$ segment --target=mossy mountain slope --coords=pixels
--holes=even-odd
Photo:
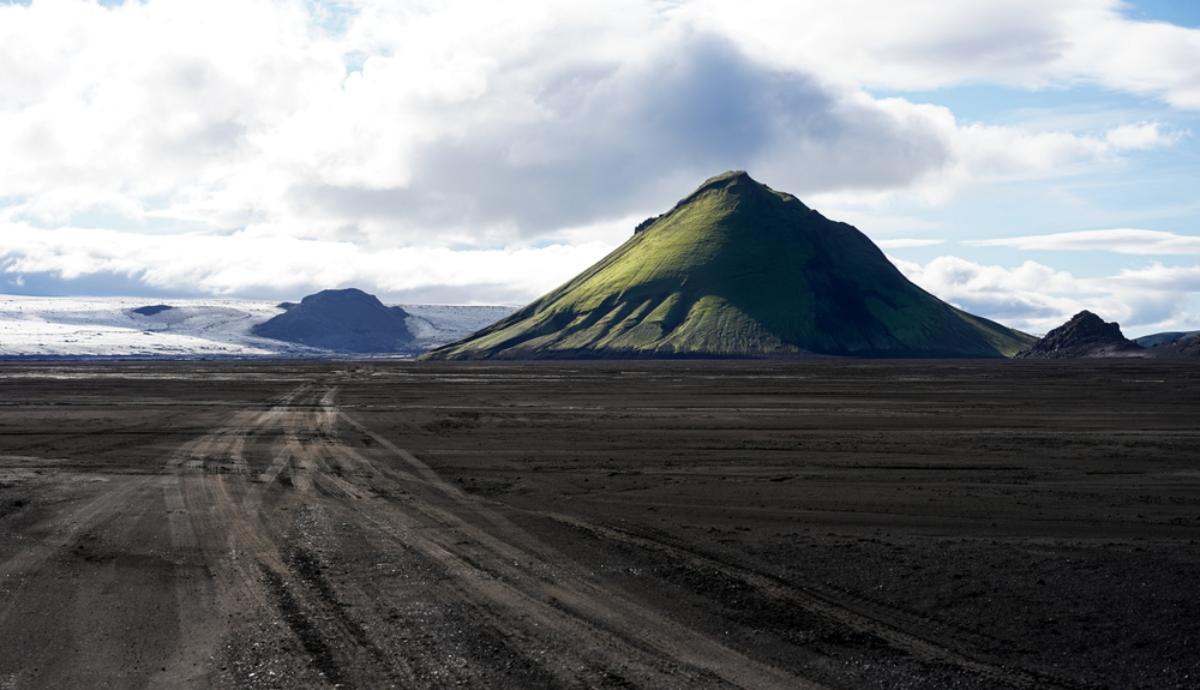
[[[838,355],[893,357],[1008,357],[1032,343],[1033,338],[951,307],[908,281],[867,237],[848,224],[831,221],[790,195],[772,190],[739,171],[711,178],[667,213],[640,225],[632,238],[582,274],[516,313],[463,340],[428,353],[426,357],[447,359],[728,356],[733,357]]]

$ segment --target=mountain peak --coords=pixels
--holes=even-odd
[[[579,276],[507,318],[459,342],[427,354],[429,358],[734,357],[839,355],[953,357],[995,357],[1013,354],[1033,339],[957,310],[910,283],[865,235],[848,225],[829,220],[788,195],[758,182],[743,171],[730,171],[708,179],[666,213],[641,222],[632,238]]]
[[[780,192],[752,178],[745,170],[730,170],[707,179],[690,194],[682,199],[670,210],[662,214],[650,217],[638,224],[634,230],[635,235],[680,212],[714,194],[724,197],[727,201],[726,206],[746,205],[755,206],[785,203],[794,204],[796,208],[806,213],[812,211],[791,194]]]
[[[698,191],[711,188],[722,188],[742,184],[761,184],[754,180],[745,170],[730,170],[706,179],[700,186]]]
[[[1032,359],[1054,359],[1092,357],[1124,356],[1140,352],[1143,348],[1125,338],[1117,322],[1108,322],[1086,309],[1076,314],[1064,324],[1050,331],[1032,347],[1017,356],[1021,358]]]
[[[794,196],[777,191],[751,177],[745,170],[731,170],[709,178],[702,183],[693,193],[681,201],[677,206],[683,205],[692,201],[707,192],[718,191],[734,195],[738,197],[750,197],[773,198],[786,201],[798,201]]]
[[[258,336],[340,352],[365,353],[386,353],[412,351],[414,336],[407,326],[407,313],[398,307],[387,307],[375,296],[355,288],[324,290],[304,297],[299,304],[293,304],[282,313],[267,321],[254,327],[252,332]]]
[[[308,305],[314,305],[357,304],[367,306],[371,308],[384,308],[382,302],[375,296],[356,288],[346,288],[342,289],[326,289],[306,296],[301,300],[301,304]]]
[[[1106,325],[1119,326],[1115,321],[1109,324],[1094,313],[1086,309],[1076,313],[1067,323],[1074,323],[1094,325]]]
[[[1085,335],[1089,337],[1100,338],[1116,341],[1125,340],[1124,336],[1117,322],[1105,322],[1101,317],[1086,309],[1077,313],[1063,325],[1047,334],[1048,337],[1051,333]]]

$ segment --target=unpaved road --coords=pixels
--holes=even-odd
[[[0,687],[534,687],[955,688],[1196,687],[1199,676],[1200,401],[1194,393],[1200,369],[1157,363],[1095,369],[984,364],[832,366],[825,364],[628,364],[593,366],[129,364],[0,367],[0,661]]]

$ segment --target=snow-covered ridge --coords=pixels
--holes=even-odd
[[[397,304],[409,314],[407,325],[419,344],[426,349],[453,342],[473,333],[515,312],[517,308],[508,306],[411,305]]]
[[[285,356],[318,357],[333,353],[251,335],[251,328],[283,312],[274,301],[215,299],[158,300],[151,298],[99,297],[33,297],[0,295],[0,357],[43,356],[66,357],[147,357],[170,358]],[[408,325],[422,347],[429,348],[459,339],[515,311],[514,307],[488,306],[399,305],[409,313]],[[142,315],[133,310],[161,304],[172,308]]]

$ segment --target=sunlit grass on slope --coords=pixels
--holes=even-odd
[[[797,356],[807,354],[878,356],[1009,356],[1028,344],[1028,336],[964,313],[936,299],[904,278],[869,239],[849,225],[830,221],[792,197],[759,184],[742,172],[716,176],[587,271],[517,313],[462,341],[429,354],[433,358],[637,356]]]

